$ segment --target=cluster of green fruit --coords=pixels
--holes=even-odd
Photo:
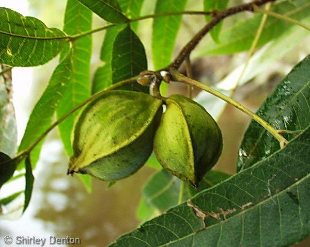
[[[85,107],[78,119],[74,130],[73,143],[74,153],[70,160],[68,173],[72,174],[76,172],[89,174],[105,181],[115,181],[131,175],[144,165],[153,150],[160,164],[167,170],[181,179],[197,186],[207,171],[211,169],[218,159],[222,150],[222,137],[220,129],[214,120],[202,106],[192,100],[181,95],[174,95],[166,99],[160,99],[144,93],[131,91],[116,90],[105,93]]]

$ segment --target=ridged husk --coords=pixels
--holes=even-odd
[[[212,168],[220,156],[222,149],[222,137],[221,132],[216,122],[207,112],[203,107],[190,99],[180,95],[174,95],[166,100],[167,107],[165,112],[162,117],[160,125],[156,133],[154,143],[154,151],[158,160],[162,166],[176,176],[183,180],[188,181],[195,186],[197,186],[207,171]]]
[[[106,93],[88,105],[82,112],[77,121],[74,132],[73,143],[74,154],[70,161],[68,173],[86,173],[103,180],[108,181],[114,181],[129,176],[138,170],[146,161],[152,152],[154,135],[162,113],[162,101],[144,93],[129,91],[116,90]]]

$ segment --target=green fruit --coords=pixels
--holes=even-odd
[[[189,182],[195,186],[197,186],[207,171],[212,168],[220,156],[222,149],[222,137],[221,132],[216,122],[207,112],[204,108],[195,102],[181,95],[174,95],[166,100],[167,107],[165,112],[162,117],[160,125],[156,133],[154,143],[154,151],[159,162],[162,166],[173,174],[181,179]]]
[[[73,143],[74,154],[70,161],[68,172],[70,174],[77,172],[80,173],[86,173],[103,180],[108,181],[115,181],[128,176],[137,171],[146,161],[152,152],[154,135],[160,118],[162,113],[162,101],[144,93],[117,90],[106,93],[88,105],[83,111],[77,121],[74,132]]]

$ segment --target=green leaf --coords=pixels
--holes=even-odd
[[[37,19],[32,17],[25,17],[18,13],[10,9],[0,7],[0,62],[12,66],[34,66],[43,64],[47,62],[57,55],[67,43],[65,34],[58,29],[46,27],[44,23]]]
[[[172,207],[173,206],[177,205],[180,186],[180,181],[177,177],[173,176],[165,170],[161,170],[152,176],[145,186],[143,190],[143,196],[148,204],[162,212]]]
[[[17,192],[7,197],[0,199],[0,204],[1,206],[5,206],[12,202],[13,201],[20,195],[23,193],[24,193],[24,191],[20,191],[18,192]]]
[[[220,11],[226,8],[229,0],[204,0],[204,11],[208,12],[209,11]],[[213,39],[216,43],[219,43],[219,36],[222,25],[222,23],[220,23],[214,27],[211,31],[210,33]],[[211,20],[211,16],[206,15],[208,16],[205,17],[207,21],[209,21]]]
[[[198,194],[188,202],[171,209],[164,214],[142,225],[136,230],[119,238],[112,246],[247,246],[287,246],[303,239],[310,233],[310,208],[310,167],[309,163],[310,155],[310,129],[308,128],[288,144],[284,149],[272,154],[266,159],[211,188],[203,191]]]
[[[182,16],[168,16],[166,17],[155,18],[153,22],[152,47],[153,63],[156,70],[168,65],[171,61],[171,58],[173,53],[176,39],[181,22]],[[175,12],[179,12],[184,11],[186,4],[187,0],[181,0],[177,1],[169,0],[157,0],[155,10],[155,14]]]
[[[161,170],[153,175],[149,181],[145,184],[143,191],[143,195],[141,200],[151,207],[155,208],[158,212],[163,212],[174,206],[178,204],[179,193],[180,189],[180,180],[176,177],[172,175],[165,170]],[[215,185],[220,182],[230,177],[227,174],[217,171],[210,170],[205,176],[200,183],[198,188],[195,188],[190,185],[185,185],[183,200],[187,200],[187,199],[205,189]]]
[[[26,182],[25,185],[25,198],[23,211],[24,213],[28,206],[29,205],[32,194],[34,181],[34,177],[32,172],[32,168],[30,156],[27,156],[25,160],[25,168],[26,172],[25,177]]]
[[[0,152],[0,188],[12,177],[16,168],[16,162],[12,159],[6,154],[2,152]]]
[[[147,165],[152,168],[156,170],[162,170],[162,167],[158,161],[154,153],[155,152],[153,152],[147,161]]]
[[[110,64],[106,64],[102,66],[101,66],[96,70],[92,83],[92,94],[93,94],[102,90],[108,87],[112,84],[112,73],[111,66]]]
[[[70,51],[66,57],[63,60],[56,68],[52,75],[48,85],[44,92],[36,104],[30,115],[26,128],[25,132],[22,139],[19,147],[19,151],[22,151],[28,148],[48,129],[52,122],[53,116],[56,110],[68,87],[70,79],[70,72],[72,69],[71,52]],[[32,153],[32,162],[34,165],[37,161],[40,152],[41,144],[34,149]]]
[[[92,192],[92,181],[93,181],[91,176],[88,176],[77,174],[78,177],[84,186],[87,192],[90,193]]]
[[[57,113],[57,117],[59,118],[90,96],[90,65],[92,41],[91,36],[86,36],[75,41],[72,44],[72,50],[71,54],[72,68],[68,73],[70,79],[67,83],[68,88],[58,106]],[[85,7],[76,0],[69,0],[66,9],[64,25],[64,31],[69,34],[72,35],[90,30],[92,25],[92,12]],[[69,156],[72,156],[71,137],[71,132],[73,128],[75,118],[78,114],[74,114],[69,117],[61,124],[59,126],[60,133],[65,149]]]
[[[17,145],[17,131],[15,114],[14,107],[12,103],[12,89],[11,72],[10,70],[6,72],[5,71],[8,70],[8,67],[0,65],[0,71],[2,73],[0,76],[0,150],[9,155],[10,156],[14,156],[16,151]],[[3,74],[1,71],[4,71]]]
[[[118,2],[123,13],[130,19],[135,18],[140,16],[141,9],[143,4],[144,0],[118,0]],[[139,22],[134,22],[129,25],[135,30],[137,29]]]
[[[138,75],[142,71],[147,70],[147,62],[145,50],[143,45],[138,36],[133,32],[129,26],[126,26],[116,37],[113,45],[112,62],[112,82],[115,83],[128,78]],[[125,88],[128,89],[140,91],[145,91],[148,89],[136,83]]]
[[[310,56],[307,56],[304,60],[297,65],[287,76],[277,88],[274,92],[265,102],[256,113],[278,130],[288,130],[297,133],[304,130],[309,126],[310,114]],[[252,121],[250,126],[246,132],[239,151],[238,170],[242,170],[251,166],[255,163],[267,157],[279,149],[279,143],[262,127]],[[289,141],[294,137],[294,133],[290,135],[284,135]]]
[[[118,0],[118,2],[122,11],[124,12],[129,19],[139,17],[140,15],[140,13],[144,0]]]
[[[141,197],[139,204],[136,211],[136,215],[137,219],[141,222],[145,222],[145,221],[149,220],[157,215],[159,215],[158,211],[147,202],[145,197]]]
[[[128,21],[127,16],[123,15],[120,9],[118,2],[115,0],[79,0],[79,1],[90,9],[99,16],[105,20],[112,23],[124,23]]]
[[[225,28],[223,27],[221,38],[221,42],[217,44],[211,41],[210,39],[206,41],[204,47],[198,51],[199,55],[209,55],[232,54],[250,49],[252,42],[261,20],[261,14],[256,14],[252,17],[238,22],[231,27]],[[310,10],[310,3],[306,0],[297,0],[291,1],[277,2],[273,4],[272,11],[297,20],[302,22],[309,16],[308,14]],[[257,48],[278,37],[294,26],[291,24],[273,17],[269,16],[264,29],[258,43]]]
[[[100,55],[100,59],[104,62],[104,65],[100,67],[96,70],[94,78],[92,84],[92,93],[95,93],[112,85],[112,68],[111,63],[112,59],[113,45],[116,37],[119,33],[121,31],[124,29],[124,25],[118,25],[108,29],[106,32],[102,46]]]

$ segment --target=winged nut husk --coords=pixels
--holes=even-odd
[[[80,115],[75,126],[73,140],[73,145],[74,153],[70,160],[68,174],[79,173],[86,173],[105,181],[116,181],[132,174],[142,167],[152,152],[154,135],[162,113],[162,101],[144,93],[129,91],[116,90],[106,93],[88,105],[86,107]]]
[[[167,107],[165,112],[162,117],[161,122],[156,132],[154,143],[154,151],[160,164],[174,175],[185,181],[189,182],[196,187],[202,179],[206,172],[212,168],[220,156],[222,149],[222,137],[220,129],[215,121],[202,106],[188,98],[180,95],[174,95],[166,100]]]

